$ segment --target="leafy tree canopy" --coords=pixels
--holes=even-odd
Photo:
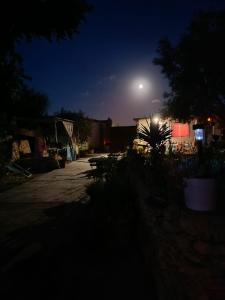
[[[181,37],[179,41],[174,45],[166,38],[160,40],[158,50],[158,57],[153,60],[154,64],[162,66],[162,71],[169,80],[171,91],[165,94],[166,101],[166,111],[167,115],[183,120],[187,120],[193,117],[204,119],[210,115],[214,115],[224,119],[225,117],[225,24],[225,11],[211,11],[209,12],[202,12],[195,16],[187,30]]]
[[[85,0],[66,0],[62,1],[48,0],[9,0],[4,2],[0,11],[0,23],[1,49],[6,52],[20,40],[25,38],[29,40],[33,39],[34,37],[45,38],[51,41],[55,39],[60,40],[67,38],[72,38],[74,34],[78,32],[78,28],[82,20],[84,20],[84,15],[91,10],[91,6],[87,4]]]
[[[0,11],[0,80],[1,84],[0,95],[1,105],[0,112],[8,116],[12,115],[12,105],[24,96],[24,91],[29,92],[29,97],[33,94],[37,100],[37,93],[26,88],[24,80],[28,78],[24,73],[22,66],[22,59],[16,50],[16,46],[20,41],[25,39],[30,41],[34,38],[44,38],[50,41],[56,40],[60,41],[68,38],[72,38],[74,34],[78,32],[78,28],[80,24],[84,19],[85,14],[91,10],[91,6],[84,0],[66,0],[62,1],[48,0],[9,0],[2,3]],[[39,111],[43,110],[43,102],[40,100],[40,107]]]
[[[62,107],[60,111],[55,114],[56,116],[67,119],[72,120],[75,122],[75,130],[77,137],[79,143],[83,143],[83,142],[87,141],[87,140],[91,133],[91,125],[89,120],[85,113],[80,110],[81,111],[74,111],[66,110]]]
[[[48,100],[48,96],[31,88],[24,87],[20,92],[18,96],[14,98],[14,104],[12,108],[12,112],[14,116],[21,117],[25,117],[29,116],[31,118],[37,118],[47,114]]]

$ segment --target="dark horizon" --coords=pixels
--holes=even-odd
[[[23,54],[25,72],[33,78],[29,84],[36,89],[48,94],[50,102],[49,113],[51,114],[59,110],[62,106],[67,109],[84,111],[89,117],[97,119],[106,119],[110,117],[114,124],[125,125],[132,125],[134,117],[141,117],[158,110],[163,100],[163,94],[168,88],[168,81],[163,76],[159,67],[154,65],[152,61],[156,54],[159,39],[166,36],[175,42],[184,31],[190,22],[193,15],[200,10],[225,8],[225,2],[208,0],[188,1],[163,1],[152,2],[141,0],[137,4],[126,0],[119,4],[112,1],[91,0],[90,3],[94,5],[94,10],[89,14],[80,28],[80,33],[71,40],[58,43],[54,42],[50,45],[47,41],[35,39],[31,44],[21,42],[17,49]],[[135,82],[145,80],[150,86],[149,91],[142,97],[132,89]]]

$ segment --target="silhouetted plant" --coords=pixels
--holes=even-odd
[[[138,130],[139,138],[143,140],[148,143],[151,148],[153,153],[163,154],[165,150],[165,146],[166,142],[170,140],[171,136],[171,129],[167,126],[166,122],[161,125],[157,122],[158,123],[154,123],[151,119],[149,122],[146,118],[147,126],[141,125],[141,128]]]
[[[136,208],[135,210],[136,200],[137,196],[136,195],[134,185],[131,184],[130,168],[129,167],[131,163],[126,156],[119,160],[115,158],[109,157],[111,158],[104,158],[99,160],[100,163],[97,164],[95,169],[92,170],[89,175],[95,179],[94,183],[88,187],[87,191],[91,198],[91,205],[93,205],[100,216],[96,216],[99,218],[103,218],[105,222],[109,222],[113,225],[114,229],[119,230],[119,224],[125,222],[129,228],[133,227],[134,219],[136,215]]]
[[[115,173],[118,166],[118,163],[117,158],[113,157],[101,157],[96,160],[96,167],[89,172],[89,177],[95,178],[94,179],[95,181],[99,181],[108,182],[113,178],[114,174]]]
[[[188,178],[220,178],[224,176],[225,166],[225,157],[224,153],[218,152],[214,152],[210,149],[205,149],[203,153],[203,156],[201,160],[200,160],[198,155],[190,155],[181,157],[180,161],[180,165],[179,169],[182,176]]]

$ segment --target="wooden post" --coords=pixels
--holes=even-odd
[[[57,121],[56,119],[54,123],[55,127],[55,138],[57,145],[58,143],[58,139],[57,126]]]

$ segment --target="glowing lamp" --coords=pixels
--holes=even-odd
[[[203,129],[199,128],[198,128],[196,129],[195,130],[195,139],[198,141],[202,141],[204,136],[203,133]]]
[[[156,125],[159,121],[159,117],[154,117],[153,120],[153,121]]]

